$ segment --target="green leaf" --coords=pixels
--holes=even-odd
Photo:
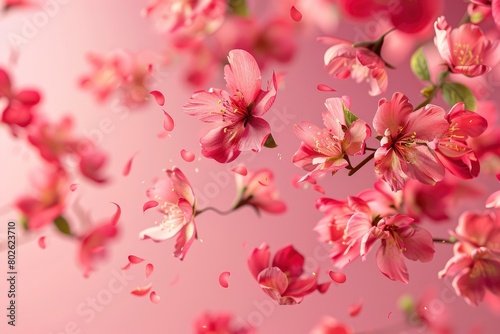
[[[422,48],[419,48],[413,55],[411,58],[411,63],[410,61],[411,68],[413,72],[416,76],[422,80],[426,81],[430,81],[430,76],[428,68],[426,59],[423,52]]]
[[[60,216],[59,216],[54,220],[54,224],[58,230],[62,233],[67,235],[71,235],[71,232],[70,227],[67,221],[64,217]]]
[[[436,88],[433,84],[422,89],[420,92],[425,98],[427,98],[432,97],[435,92]]]
[[[348,127],[350,127],[353,122],[359,119],[357,116],[345,107],[344,103],[342,104],[346,125]]]
[[[228,6],[229,10],[235,15],[244,17],[248,17],[249,15],[246,0],[230,0]]]
[[[462,84],[453,82],[447,82],[442,85],[442,94],[445,101],[450,107],[454,105],[459,102],[465,102],[465,109],[475,111],[476,105],[476,100],[473,94],[468,87]]]
[[[271,148],[276,148],[278,146],[275,141],[271,133],[266,140],[264,144],[264,147]]]

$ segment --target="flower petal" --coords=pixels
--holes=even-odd
[[[261,89],[261,75],[259,67],[255,59],[251,54],[244,50],[236,49],[229,52],[228,58],[229,64],[225,66],[224,71],[228,89],[233,95],[239,92],[241,93],[247,105],[249,105],[255,101]]]
[[[229,284],[228,283],[228,279],[230,275],[230,272],[224,271],[226,272],[222,272],[219,276],[219,284],[224,288],[228,288]]]

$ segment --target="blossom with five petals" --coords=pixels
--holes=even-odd
[[[158,202],[158,209],[163,215],[162,221],[155,226],[143,230],[139,235],[140,239],[151,239],[156,242],[160,242],[171,238],[176,237],[174,256],[183,260],[191,245],[197,236],[194,219],[196,212],[196,199],[189,181],[179,168],[175,167],[170,170],[166,170],[167,178],[157,180],[153,188],[147,190],[148,199]]]
[[[267,91],[261,90],[261,74],[257,63],[251,54],[243,50],[231,50],[228,57],[229,64],[224,67],[226,83],[229,92],[219,89],[211,89],[207,91],[196,91],[183,108],[186,113],[192,116],[198,116],[203,122],[216,123],[217,127],[208,132],[200,141],[202,149],[202,153],[205,157],[212,158],[221,163],[231,162],[238,157],[242,151],[260,151],[262,147],[271,133],[270,125],[261,117],[268,111],[274,102],[276,96],[277,82],[273,73],[273,80]]]
[[[379,177],[389,184],[393,191],[402,189],[408,178],[415,179],[425,184],[434,184],[444,178],[444,168],[439,162],[434,151],[436,143],[449,129],[449,124],[445,118],[445,111],[440,107],[433,105],[428,105],[415,111],[405,95],[398,92],[393,95],[392,100],[381,99],[373,123],[374,128],[381,137],[381,146],[375,153],[375,170]]]
[[[500,44],[498,40],[490,41],[478,26],[470,23],[466,23],[453,30],[448,24],[445,18],[441,15],[434,24],[436,35],[434,42],[441,56],[453,73],[461,73],[467,76],[472,77],[482,75],[490,71],[500,60]]]
[[[310,123],[303,122],[299,125],[295,125],[295,133],[302,141],[300,148],[293,156],[293,163],[298,166],[309,172],[299,181],[303,181],[309,178],[315,178],[326,173],[330,172],[334,173],[348,165],[345,155],[351,155],[363,154],[365,149],[365,141],[371,134],[371,129],[364,121],[357,119],[354,121],[348,121],[345,114],[350,106],[350,100],[347,96],[342,98],[331,98],[326,100],[325,105],[327,109],[322,115],[324,124],[327,127],[322,129]]]

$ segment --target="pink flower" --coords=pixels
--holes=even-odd
[[[363,254],[364,243],[370,238],[376,238],[381,240],[382,244],[378,250],[376,256],[377,264],[381,272],[387,277],[392,280],[397,280],[405,283],[409,283],[409,277],[403,256],[410,260],[415,261],[428,262],[432,260],[435,252],[432,236],[428,231],[418,226],[412,225],[413,219],[404,215],[398,214],[394,216],[384,218],[375,226],[371,228],[370,235],[364,237],[361,248]]]
[[[264,292],[281,305],[292,305],[302,303],[303,297],[317,290],[317,275],[308,276],[304,274],[303,268],[305,260],[303,256],[299,253],[290,245],[278,250],[270,265],[270,258],[271,256],[268,245],[264,243],[258,248],[253,249],[248,258],[248,266],[250,271]]]
[[[237,158],[242,151],[260,151],[265,142],[272,132],[269,124],[260,117],[267,112],[274,102],[277,88],[276,78],[273,74],[273,82],[267,91],[261,90],[261,76],[259,68],[254,58],[248,52],[241,50],[231,50],[228,57],[229,65],[225,65],[225,77],[227,84],[228,92],[218,89],[195,92],[188,102],[184,107],[185,112],[192,116],[198,116],[203,122],[216,123],[217,127],[208,132],[200,141],[202,148],[202,153],[205,157],[212,158],[221,163],[230,162]]]
[[[195,319],[193,324],[194,330],[194,334],[253,334],[255,333],[254,329],[249,326],[238,326],[235,322],[232,315],[228,313],[218,312],[220,313],[212,313],[205,312],[200,315]]]
[[[439,17],[435,23],[435,28],[436,36],[434,41],[441,56],[453,73],[460,73],[470,77],[482,75],[490,71],[500,60],[500,46],[498,41],[491,41],[487,39],[480,28],[474,24],[468,23],[464,24],[457,28],[452,30],[446,21],[444,17]]]
[[[0,102],[4,99],[7,101],[2,111],[1,121],[10,126],[14,130],[13,126],[26,127],[31,123],[33,116],[33,107],[39,103],[41,98],[38,91],[29,89],[25,89],[18,91],[13,88],[9,74],[4,69],[0,68]]]
[[[300,125],[295,125],[295,133],[302,141],[300,148],[293,157],[293,163],[309,172],[300,180],[303,181],[311,177],[314,178],[327,173],[334,173],[349,165],[344,155],[351,155],[364,154],[365,144],[366,139],[371,135],[371,130],[367,124],[363,121],[358,119],[354,121],[346,120],[345,110],[350,108],[350,99],[346,97],[341,98],[331,98],[326,100],[325,105],[327,109],[322,115],[324,124],[326,128],[321,129],[312,124],[303,121]]]
[[[151,0],[146,8],[141,12],[145,16],[152,16],[156,17],[156,23],[159,31],[175,32],[180,29],[192,27],[194,25],[198,25],[202,22],[205,30],[213,31],[222,24],[226,11],[226,1],[218,0]]]
[[[147,190],[147,195],[150,200],[154,200],[159,203],[158,208],[163,215],[163,220],[156,226],[145,229],[139,235],[140,239],[151,239],[156,242],[160,242],[171,238],[176,237],[174,256],[183,260],[191,245],[197,236],[195,223],[194,221],[196,201],[192,188],[188,180],[181,170],[176,167],[166,171],[167,178],[157,180],[153,188]]]
[[[31,174],[32,180],[32,184],[35,189],[33,193],[27,194],[20,197],[16,200],[14,206],[19,209],[27,221],[27,228],[30,230],[36,230],[53,223],[54,219],[61,215],[65,208],[66,204],[66,199],[69,188],[67,177],[63,170],[50,168],[46,167],[35,173]]]
[[[455,237],[459,240],[454,246],[454,255],[447,263],[444,269],[439,272],[439,277],[455,276],[452,283],[457,294],[463,296],[469,305],[476,305],[480,303],[488,290],[493,294],[500,295],[500,212],[498,210],[481,213],[465,212],[460,216],[457,228],[455,230]]]
[[[486,207],[489,208],[496,208],[500,209],[500,190],[498,190],[490,195],[487,199],[486,202]]]
[[[118,233],[117,224],[120,217],[120,209],[117,205],[117,211],[112,218],[97,224],[91,228],[80,238],[79,255],[79,262],[83,269],[85,277],[88,277],[90,273],[94,270],[96,259],[105,258],[106,254],[106,246],[111,240],[117,237]]]
[[[135,107],[148,99],[150,90],[147,86],[147,81],[150,77],[151,71],[149,66],[155,63],[165,61],[156,55],[147,53],[143,53],[135,55],[122,50],[118,50],[104,56],[92,53],[87,55],[87,59],[92,67],[92,73],[80,77],[80,84],[82,88],[89,91],[95,95],[98,101],[102,102],[108,99],[114,93],[118,92],[123,103],[129,107]]]
[[[342,269],[350,263],[361,256],[365,256],[361,252],[361,246],[363,237],[369,233],[370,229],[373,225],[375,216],[371,211],[367,203],[358,197],[349,196],[346,202],[327,198],[321,198],[316,201],[316,206],[320,211],[324,212],[324,217],[319,221],[314,229],[319,235],[319,240],[331,245],[330,256],[336,267]],[[369,250],[374,240],[370,239],[365,246]]]
[[[64,162],[66,158],[71,158],[77,161],[81,174],[89,179],[99,183],[105,182],[106,178],[102,175],[104,167],[107,161],[107,156],[102,152],[91,142],[87,139],[77,138],[73,135],[73,121],[69,116],[65,116],[58,124],[53,124],[42,118],[37,118],[30,127],[28,131],[28,140],[39,152],[43,159],[59,168],[64,169]]]
[[[463,179],[470,179],[478,176],[480,167],[478,159],[475,153],[467,143],[468,137],[477,137],[485,131],[488,125],[486,120],[481,116],[474,112],[464,109],[464,102],[454,105],[446,117],[449,124],[449,128],[445,135],[440,139],[436,151],[437,157],[446,169],[454,175]]]
[[[472,23],[479,23],[485,18],[492,14],[493,19],[498,29],[500,26],[500,0],[470,0],[470,3],[468,7],[468,14]]]
[[[246,205],[250,205],[258,212],[261,210],[270,213],[281,213],[285,212],[287,208],[285,203],[279,199],[278,191],[274,183],[274,175],[269,169],[260,169],[254,172],[250,172],[245,176],[235,173],[236,182],[236,186],[239,191],[238,199],[234,209]]]
[[[414,111],[406,96],[398,92],[393,95],[392,100],[380,99],[379,107],[373,121],[374,128],[381,137],[381,146],[375,153],[375,170],[379,177],[388,183],[393,191],[402,189],[408,178],[415,179],[425,184],[434,184],[442,179],[444,174],[444,167],[438,162],[435,152],[435,141],[441,138],[449,128],[449,124],[445,118],[445,113],[443,109],[434,105],[428,105],[418,110]]]
[[[350,327],[329,316],[324,316],[321,321],[309,334],[352,334],[355,332]]]
[[[369,95],[374,96],[381,94],[387,90],[388,82],[388,78],[384,62],[377,54],[365,47],[354,47],[352,42],[334,38],[324,37],[318,39],[326,44],[331,46],[326,52],[324,56],[324,62],[326,70],[333,78],[344,79],[351,77],[358,83],[366,81],[370,84]]]

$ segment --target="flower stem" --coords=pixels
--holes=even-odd
[[[351,176],[355,173],[367,163],[374,158],[375,154],[375,152],[373,152],[366,158],[352,169],[349,171],[348,176]]]
[[[198,209],[195,213],[195,215],[198,215],[202,213],[207,211],[211,211],[215,212],[220,215],[227,215],[231,214],[234,210],[235,209],[231,209],[224,211],[218,209],[213,207],[206,207],[206,208],[199,210]]]
[[[438,77],[438,81],[435,85],[429,86],[433,88],[431,94],[424,101],[414,108],[414,111],[426,106],[428,104],[436,97],[437,93],[441,90],[443,85],[446,81],[450,73],[450,71],[448,70],[444,70],[446,71],[441,72]]]

